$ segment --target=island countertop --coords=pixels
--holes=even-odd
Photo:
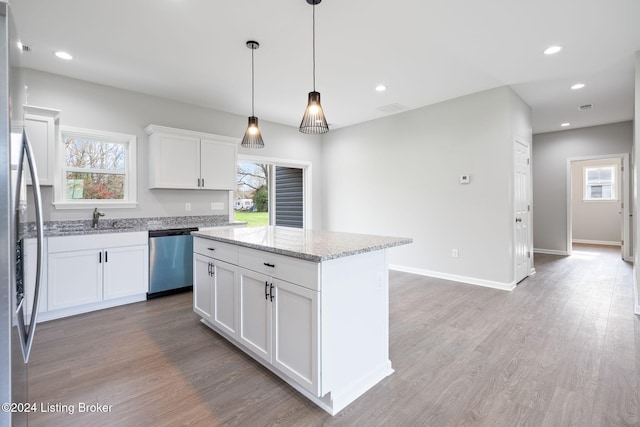
[[[315,262],[320,262],[335,259],[412,243],[413,239],[409,238],[336,232],[273,226],[266,227],[232,228],[192,232],[194,236],[284,255]]]

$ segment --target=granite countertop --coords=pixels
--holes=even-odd
[[[159,230],[196,227],[203,230],[227,227],[240,227],[245,226],[247,222],[229,222],[227,216],[191,216],[187,217],[164,217],[140,218],[100,219],[98,228],[92,228],[92,220],[50,221],[44,223],[45,237],[87,235],[132,232],[147,232],[153,230]],[[23,238],[35,237],[35,223],[28,223],[22,233]]]
[[[293,257],[315,262],[319,262],[412,243],[413,239],[409,238],[360,234],[271,226],[269,227],[230,228],[215,230],[191,232],[195,236]]]

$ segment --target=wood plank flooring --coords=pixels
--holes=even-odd
[[[573,257],[536,255],[536,274],[522,282],[512,293],[396,272],[390,272],[390,356],[396,372],[333,418],[202,324],[191,310],[191,294],[183,294],[43,323],[37,333],[30,368],[30,396],[35,403],[73,405],[76,413],[36,412],[30,416],[30,426],[208,426],[229,425],[252,426],[600,426],[639,426],[640,318],[632,314],[632,265],[621,261],[618,248],[576,245]],[[109,413],[78,413],[79,403],[112,405]]]

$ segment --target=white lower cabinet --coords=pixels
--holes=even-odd
[[[214,260],[212,264],[213,271],[212,298],[213,296],[212,306],[213,310],[212,317],[212,323],[224,330],[233,337],[236,334],[237,292],[236,280],[238,268],[231,264],[217,260]]]
[[[236,284],[237,266],[196,253],[194,253],[194,311],[204,319],[214,324],[231,336],[236,336],[236,299]]]
[[[137,245],[139,246],[112,247],[104,249],[105,262],[103,264],[103,299],[107,300],[125,297],[133,295],[146,293],[148,290],[148,245]]]
[[[205,323],[276,374],[309,399],[330,413],[334,415],[393,372],[388,352],[388,275],[385,251],[375,251],[318,262],[314,262],[195,236],[194,241],[194,311],[200,315]]]
[[[88,250],[51,253],[48,258],[49,272],[48,271],[49,280],[48,307],[50,311],[102,301],[102,266],[98,259],[102,256],[102,251],[97,249]]]
[[[238,340],[241,343],[255,354],[266,361],[271,362],[272,326],[272,305],[269,300],[270,291],[269,282],[269,277],[260,273],[242,268],[240,269],[239,294],[239,314],[240,318]]]
[[[145,299],[148,288],[148,233],[140,232],[57,237],[48,238],[47,277],[47,305],[48,312],[43,319],[60,317]]]
[[[194,312],[196,313],[205,320],[211,321],[212,317],[212,290],[211,277],[212,259],[203,255],[194,252],[194,261],[193,265],[194,271],[194,285],[193,289],[194,307]]]
[[[271,363],[316,396],[320,396],[319,355],[319,292],[276,279],[273,279],[275,295],[272,302],[272,348]]]
[[[210,324],[225,333],[257,358],[274,367],[314,395],[320,396],[319,355],[319,314],[320,292],[279,279],[267,274],[249,269],[245,265],[254,266],[251,262],[236,265],[213,258],[219,254],[227,259],[237,259],[238,248],[231,245],[211,248],[213,242],[195,238],[194,249],[204,253],[194,253],[194,311]],[[256,265],[281,265],[270,259]],[[285,261],[304,264],[308,262],[291,258]],[[231,251],[236,251],[235,257]]]
[[[244,268],[240,268],[240,295],[239,300],[240,321],[238,339],[243,345],[293,379],[310,392],[319,395],[318,355],[318,314],[319,292],[267,276]]]

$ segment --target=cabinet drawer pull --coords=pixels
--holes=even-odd
[[[206,248],[211,251],[215,251],[215,248],[210,247]]]
[[[273,268],[275,267],[275,264],[273,264],[265,262],[264,264],[263,262],[264,265],[268,267]]]
[[[265,299],[268,299],[269,297],[269,285],[268,281],[265,281]]]
[[[273,292],[274,288],[273,283],[271,283],[270,286],[270,301],[273,301],[274,297],[274,290]]]

